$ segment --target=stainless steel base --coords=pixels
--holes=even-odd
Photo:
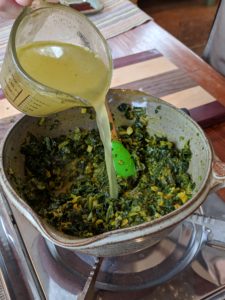
[[[205,245],[207,234],[206,228],[185,221],[181,224],[165,239],[153,247],[128,256],[105,258],[102,263],[95,286],[95,298],[106,300],[122,299],[137,300],[154,299],[158,300],[191,299],[223,299],[225,288],[225,252]],[[10,277],[8,272],[6,283],[10,294],[17,299],[41,299],[45,298],[49,300],[77,299],[84,287],[86,281],[95,262],[95,258],[90,256],[60,248],[44,240],[32,225],[12,207],[7,209],[7,202],[0,198],[1,206],[0,218],[1,244],[8,245],[2,251],[9,254],[8,261],[5,254],[2,264],[6,263],[8,269],[12,268],[11,263],[15,266],[15,260],[18,266],[11,273],[20,272],[25,274],[21,285],[26,293],[26,298],[18,297],[15,291],[19,282],[18,276]],[[225,203],[215,194],[211,194],[205,202],[203,208],[205,214],[225,219]],[[17,253],[16,259],[12,260],[12,253]],[[225,229],[221,228],[222,235]]]

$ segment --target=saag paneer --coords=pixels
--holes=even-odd
[[[135,162],[137,172],[135,177],[123,178],[118,177],[119,191],[118,199],[110,198],[109,193],[108,180],[105,167],[103,147],[97,129],[87,130],[76,127],[71,133],[54,138],[46,136],[39,137],[29,134],[20,151],[25,157],[25,166],[26,180],[20,187],[22,195],[33,209],[44,219],[58,230],[70,235],[82,237],[90,237],[104,232],[135,225],[161,217],[178,208],[191,198],[195,185],[188,171],[189,163],[192,155],[188,140],[180,151],[176,145],[165,137],[157,136],[150,136],[147,130],[148,120],[145,109],[131,106],[127,104],[121,104],[118,108],[126,118],[134,122],[129,126],[119,126],[118,131],[121,141],[131,154]],[[93,117],[92,110],[87,108],[87,112]]]

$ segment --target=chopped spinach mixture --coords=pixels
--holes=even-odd
[[[126,104],[121,104],[118,108],[128,120],[133,120],[132,126],[121,126],[118,130],[121,141],[131,154],[135,162],[137,172],[135,177],[123,178],[118,178],[119,190],[119,199],[110,199],[108,183],[104,159],[104,152],[98,131],[94,129],[90,131],[75,127],[72,133],[54,138],[44,136],[39,138],[30,134],[20,149],[25,158],[26,182],[21,185],[21,193],[32,208],[44,219],[58,230],[70,235],[82,237],[88,237],[108,231],[135,225],[158,218],[178,208],[191,198],[195,185],[187,171],[192,154],[188,142],[184,145],[183,149],[178,150],[174,144],[165,137],[150,136],[147,130],[148,119],[143,108],[134,108]]]

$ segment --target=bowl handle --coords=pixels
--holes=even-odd
[[[207,216],[196,213],[195,213],[190,216],[189,215],[188,221],[189,221],[195,224],[206,227],[207,236],[206,241],[207,245],[225,250],[225,220],[211,217],[212,216]],[[214,154],[214,157],[212,165],[212,177],[210,193],[215,192],[220,189],[224,187],[225,187],[225,163],[223,162]]]
[[[212,173],[214,178],[223,182],[225,182],[225,163],[219,160],[214,160],[213,162],[212,169],[213,173]]]
[[[212,183],[213,181],[211,192],[212,190],[216,191],[220,189],[225,187],[225,162],[221,161],[214,153],[213,157],[214,155],[212,166]]]

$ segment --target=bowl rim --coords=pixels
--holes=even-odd
[[[205,142],[205,151],[208,151],[209,157],[207,171],[204,179],[195,195],[179,208],[159,218],[133,226],[127,228],[123,228],[110,231],[91,237],[85,238],[74,237],[61,233],[55,229],[39,216],[16,192],[9,183],[4,166],[4,153],[5,145],[12,131],[15,130],[16,126],[28,118],[34,119],[34,117],[28,116],[23,116],[10,128],[1,142],[0,147],[0,183],[5,194],[10,201],[44,236],[57,245],[69,248],[77,249],[94,248],[104,245],[106,242],[112,244],[122,243],[131,240],[145,237],[151,234],[156,234],[165,229],[175,225],[185,219],[199,207],[204,200],[210,188],[210,184],[212,176],[213,149],[201,127],[183,111],[170,104],[163,100],[143,92],[126,89],[110,89],[109,97],[115,94],[131,93],[132,94],[137,93],[138,96],[144,96],[148,97],[148,101],[154,101],[170,107],[187,119],[198,130]]]

